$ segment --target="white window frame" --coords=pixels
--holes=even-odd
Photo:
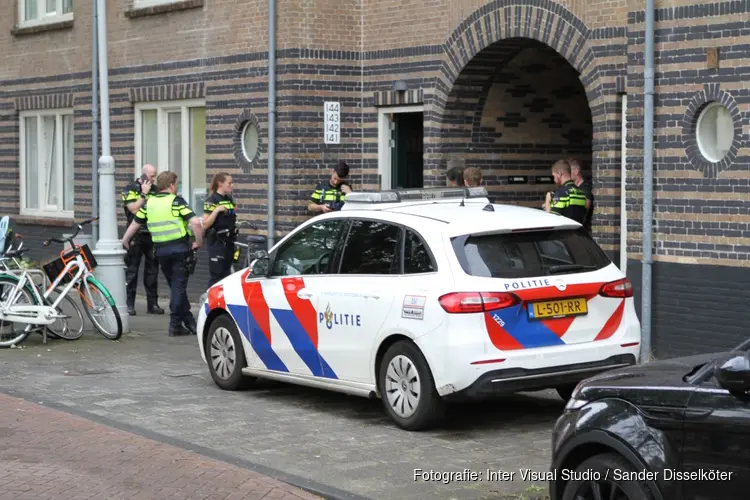
[[[56,0],[56,8],[55,13],[49,14],[46,13],[46,0],[17,0],[18,14],[18,23],[19,27],[27,27],[74,20],[75,0],[73,0],[73,11],[68,13],[63,14],[63,0]],[[25,5],[30,2],[36,2],[37,6],[37,19],[25,20]]]
[[[156,166],[158,173],[168,170],[169,160],[168,125],[167,114],[179,110],[181,114],[182,151],[180,155],[183,159],[181,172],[175,172],[179,176],[178,183],[182,183],[179,193],[189,204],[191,200],[192,188],[190,184],[190,174],[191,166],[190,159],[191,147],[190,108],[206,108],[205,99],[195,99],[193,100],[180,100],[136,103],[135,108],[135,149],[134,180],[141,176],[143,167],[142,152],[142,111],[157,110],[157,129],[158,133],[157,162]]]
[[[63,116],[68,115],[74,118],[74,110],[70,108],[63,108],[59,109],[33,110],[19,112],[19,160],[20,182],[20,215],[44,218],[74,219],[74,210],[66,211],[62,209],[64,202],[64,193],[63,146]],[[42,116],[56,116],[57,126],[55,132],[55,140],[58,146],[56,150],[55,161],[58,166],[58,196],[61,206],[46,206],[47,196],[43,189],[44,183],[35,178],[32,182],[38,184],[40,206],[45,208],[32,209],[26,208],[26,186],[29,181],[27,177],[26,158],[26,133],[25,118],[32,117],[37,117],[37,136],[38,146],[42,144],[43,132],[43,123]],[[42,169],[44,154],[38,154],[38,169]],[[75,149],[75,137],[73,146]],[[75,159],[73,167],[75,170]]]
[[[386,107],[378,109],[378,171],[380,178],[380,189],[388,190],[391,189],[391,167],[392,161],[390,140],[391,142],[391,126],[392,120],[390,115],[400,113],[424,113],[424,105],[414,105],[412,106]]]

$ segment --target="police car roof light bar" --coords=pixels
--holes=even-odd
[[[394,203],[412,201],[441,200],[452,199],[459,200],[477,198],[486,198],[488,194],[486,187],[461,187],[439,188],[399,189],[376,192],[356,192],[347,194],[344,199],[345,203]]]

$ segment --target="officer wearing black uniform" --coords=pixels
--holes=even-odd
[[[135,300],[138,279],[138,275],[141,259],[145,259],[143,282],[147,297],[147,312],[153,314],[164,314],[164,310],[158,306],[158,262],[154,256],[151,236],[146,227],[142,227],[134,236],[130,243],[126,258],[126,283],[128,312],[132,316],[136,315]],[[148,198],[154,194],[155,190],[153,185],[156,175],[156,168],[152,165],[148,164],[143,167],[141,177],[126,186],[122,193],[123,208],[128,224],[132,222],[134,216],[140,209]]]
[[[583,177],[580,163],[576,159],[571,159],[569,162],[571,166],[571,177],[576,186],[583,192],[587,199],[587,214],[583,225],[590,233],[592,229],[592,218],[594,209],[595,199],[593,193],[593,187],[591,181],[586,179]]]
[[[230,274],[235,248],[234,244],[237,236],[235,204],[231,195],[233,186],[231,175],[225,172],[218,173],[213,177],[210,189],[211,194],[205,201],[204,205],[203,226],[206,232],[209,260],[209,276],[208,288]]]
[[[177,175],[172,172],[162,172],[156,179],[157,191],[138,212],[123,237],[122,244],[127,250],[131,237],[145,224],[151,234],[157,258],[171,290],[169,336],[196,334],[196,321],[190,311],[190,305],[187,295],[187,287],[191,264],[194,260],[194,252],[203,244],[203,229],[199,219],[189,207],[187,203],[182,197],[177,195]],[[196,241],[191,244],[191,228]]]
[[[587,213],[587,198],[583,191],[577,187],[571,177],[571,167],[569,162],[565,160],[560,160],[553,165],[552,172],[557,188],[553,193],[547,193],[545,204],[545,210],[548,212],[554,212],[583,224],[584,224]]]
[[[318,183],[310,198],[308,205],[308,210],[314,213],[327,213],[333,211],[339,210],[343,207],[345,194],[353,192],[348,181],[348,177],[350,168],[342,159],[332,171],[330,178],[322,182]]]

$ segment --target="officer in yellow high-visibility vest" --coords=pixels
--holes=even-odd
[[[196,322],[190,310],[190,305],[187,295],[187,287],[189,275],[188,264],[193,252],[202,246],[203,240],[203,229],[199,219],[182,197],[177,195],[177,175],[172,172],[161,172],[156,179],[157,193],[148,199],[135,216],[122,239],[123,246],[127,249],[129,241],[144,223],[151,234],[156,256],[171,290],[169,336],[196,334]],[[191,234],[195,234],[195,242],[191,243]]]
[[[588,209],[588,201],[584,192],[579,188],[575,184],[571,177],[571,167],[567,160],[560,160],[553,165],[552,170],[553,177],[557,188],[554,192],[547,193],[544,205],[544,209],[548,212],[555,213],[571,219],[583,225]]]

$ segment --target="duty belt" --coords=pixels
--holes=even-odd
[[[211,235],[222,240],[229,241],[235,239],[238,233],[238,229],[223,229],[219,230],[211,229]]]

